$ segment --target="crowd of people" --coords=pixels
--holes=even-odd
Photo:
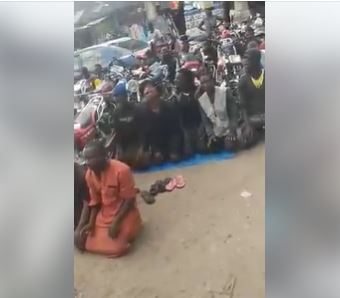
[[[244,67],[241,72],[237,95],[228,87],[218,86],[208,68],[203,64],[196,74],[186,69],[175,69],[172,79],[176,89],[176,99],[170,101],[163,97],[163,83],[150,79],[143,80],[138,89],[143,99],[140,104],[128,101],[128,92],[125,81],[119,82],[113,89],[112,98],[117,106],[113,114],[116,136],[116,156],[110,160],[101,141],[96,139],[86,144],[83,153],[86,166],[75,165],[75,244],[79,249],[115,257],[121,256],[127,252],[132,241],[136,237],[141,226],[141,218],[135,202],[137,193],[130,168],[137,169],[144,169],[152,165],[157,165],[166,161],[176,162],[190,157],[196,153],[206,154],[219,152],[224,150],[235,151],[251,147],[263,136],[265,123],[265,73],[258,41],[250,39],[242,56]],[[216,19],[207,13],[207,18],[201,26],[209,31],[216,25]],[[187,38],[183,38],[181,43],[178,58],[188,52]],[[153,56],[148,57],[151,61]]]
[[[194,74],[189,70],[183,69],[178,71],[174,81],[177,91],[176,101],[167,101],[162,98],[162,85],[150,80],[145,80],[140,86],[140,92],[144,99],[142,103],[136,104],[128,101],[127,91],[124,83],[118,83],[113,92],[117,105],[114,116],[115,129],[117,140],[117,158],[134,168],[143,168],[169,160],[174,162],[187,158],[196,153],[202,153],[217,152],[223,150],[234,151],[248,147],[255,143],[264,126],[265,93],[264,88],[265,77],[264,70],[261,64],[261,51],[250,47],[244,55],[245,66],[244,73],[240,80],[239,88],[240,98],[236,98],[229,88],[216,86],[212,75],[203,66],[200,70],[198,86],[196,83]]]

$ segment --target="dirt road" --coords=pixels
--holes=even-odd
[[[123,258],[110,260],[103,257],[75,252],[75,285],[82,298],[233,298],[261,298],[265,297],[264,255],[265,163],[264,144],[242,154],[231,160],[183,169],[180,172],[185,177],[187,185],[185,189],[166,194],[160,195],[155,205],[145,205],[139,198],[139,204],[144,222],[144,228],[131,253]],[[135,178],[138,187],[145,190],[154,180],[180,173],[178,170],[151,174],[139,174]],[[226,288],[232,277],[236,278],[233,296],[229,295]],[[243,198],[239,195],[244,189],[252,193],[252,198]]]

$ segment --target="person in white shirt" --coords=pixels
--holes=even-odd
[[[253,142],[251,134],[246,135],[243,128],[238,126],[238,119],[239,111],[235,98],[229,88],[215,86],[212,76],[208,73],[203,73],[200,78],[200,89],[196,95],[198,99],[201,109],[201,114],[208,141],[207,147],[210,151],[214,152],[223,150],[234,151],[240,148],[246,147]]]

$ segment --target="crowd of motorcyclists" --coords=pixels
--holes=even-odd
[[[169,161],[175,162],[189,157],[196,153],[218,152],[222,150],[235,151],[250,147],[263,135],[265,122],[265,82],[264,59],[265,46],[264,21],[258,16],[251,22],[226,24],[209,11],[199,27],[205,33],[194,38],[184,35],[177,37],[171,34],[164,35],[157,31],[144,54],[135,58],[137,62],[135,68],[128,68],[117,59],[112,61],[107,69],[97,64],[94,72],[90,74],[86,68],[82,69],[82,80],[75,83],[75,122],[74,126],[75,144],[75,157],[78,162],[82,161],[82,150],[87,142],[95,138],[101,139],[110,157],[123,161],[133,168],[146,168],[151,165]]]

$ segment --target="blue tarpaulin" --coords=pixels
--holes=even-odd
[[[153,166],[145,170],[140,170],[134,172],[138,173],[145,173],[162,171],[167,170],[176,169],[193,166],[209,163],[211,162],[225,160],[233,158],[236,154],[229,152],[220,152],[222,153],[211,154],[205,155],[197,154],[191,158],[180,162],[178,163],[172,163],[170,162],[164,163],[158,166]]]

